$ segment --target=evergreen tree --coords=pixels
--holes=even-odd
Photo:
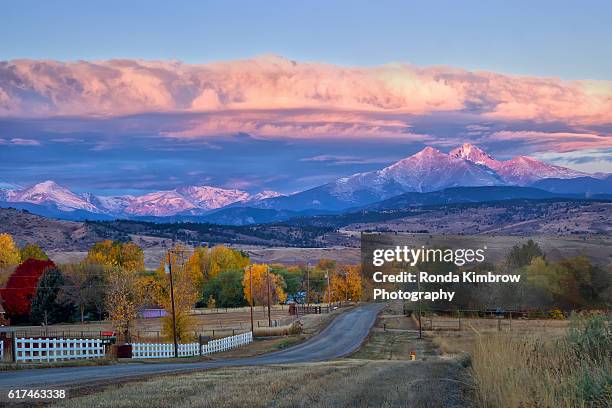
[[[45,261],[49,259],[46,253],[36,244],[27,244],[20,249],[20,254],[22,261],[29,259],[34,259],[41,260]]]
[[[530,264],[534,258],[539,257],[543,258],[545,257],[543,252],[537,243],[530,239],[527,243],[522,245],[523,246],[516,245],[511,249],[506,258],[507,264],[510,268],[520,268],[526,266]]]
[[[35,294],[32,300],[31,317],[32,322],[37,323],[46,323],[50,324],[64,322],[68,321],[73,313],[73,305],[67,302],[63,294],[64,279],[59,269],[53,267],[47,269],[41,277],[38,283]]]

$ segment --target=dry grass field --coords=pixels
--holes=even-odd
[[[192,329],[195,337],[199,334],[216,337],[220,337],[230,335],[250,329],[250,312],[248,307],[231,309],[198,309],[194,311]],[[48,335],[76,336],[87,337],[87,335],[97,335],[101,331],[112,331],[111,322],[107,321],[98,322],[52,325],[47,327]],[[132,331],[133,341],[143,341],[148,342],[164,340],[161,328],[162,318],[149,318],[147,319],[136,319]],[[281,324],[287,324],[295,319],[288,314],[288,305],[274,305],[271,309],[272,320],[277,321]],[[254,326],[268,326],[267,308],[264,312],[261,307],[255,307],[254,312]],[[19,333],[24,331],[32,335],[37,335],[45,330],[39,326],[15,326]]]
[[[150,408],[176,406],[185,407],[392,407],[463,407],[465,402],[465,390],[457,385],[460,380],[459,367],[443,361],[435,362],[376,361],[350,359],[331,362],[276,366],[233,368],[205,371],[192,374],[157,377],[146,381],[109,387],[101,392],[83,396],[77,396],[53,405],[59,407],[109,407]]]
[[[610,316],[598,316],[593,319],[577,318],[572,320],[480,319],[461,319],[446,317],[426,317],[422,319],[424,328],[434,328],[425,332],[427,337],[443,352],[452,355],[460,355],[469,360],[471,376],[474,386],[474,401],[477,406],[485,408],[510,407],[608,407],[612,397],[612,341]]]
[[[438,317],[422,317],[422,323],[425,335],[438,347],[445,353],[449,354],[472,353],[476,344],[477,339],[501,334],[516,338],[523,338],[536,335],[557,338],[565,334],[569,326],[569,320],[531,319],[503,319],[499,320],[494,318],[457,318],[440,316]],[[433,330],[428,330],[433,326]]]

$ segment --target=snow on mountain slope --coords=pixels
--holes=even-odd
[[[182,195],[175,190],[163,191],[155,192],[136,197],[124,210],[125,214],[144,216],[163,216],[174,215],[181,212],[192,209],[197,208],[195,204],[189,201]]]
[[[68,189],[59,185],[53,181],[48,180],[21,190],[12,190],[8,192],[6,201],[11,202],[24,202],[36,204],[51,204],[56,206],[59,210],[66,211],[83,210],[93,212],[100,212],[98,208],[82,197],[74,193]]]
[[[236,202],[246,201],[251,198],[250,194],[244,191],[233,189],[232,190],[206,186],[188,186],[177,189],[176,191],[191,202],[197,207],[201,209],[207,210],[220,208]]]
[[[462,146],[452,150],[449,155],[467,160],[477,164],[485,166],[495,171],[506,183],[516,185],[524,186],[546,178],[557,178],[566,179],[589,176],[591,175],[566,168],[549,164],[530,157],[521,156],[505,161],[500,161],[496,160],[481,149],[466,142]]]
[[[359,173],[349,177],[339,179],[334,184],[332,192],[348,198],[358,191],[363,190],[374,192],[382,199],[393,195],[411,191],[422,192],[434,191],[453,186],[486,186],[502,184],[495,174],[469,161],[443,153],[435,148],[427,147],[419,152],[407,158],[401,160],[381,170],[365,173]]]
[[[250,202],[268,199],[270,198],[281,197],[285,196],[285,195],[275,191],[269,190],[265,190],[253,195],[247,200],[244,202]]]
[[[589,174],[580,172],[560,166],[553,165],[525,156],[519,156],[515,158],[501,163],[501,166],[496,170],[501,177],[508,183],[522,186],[531,184],[542,179],[551,178],[568,179],[589,176]]]
[[[449,152],[449,156],[463,159],[467,160],[476,164],[482,165],[495,170],[501,166],[501,162],[497,161],[491,156],[483,150],[469,143],[464,143],[463,145],[454,149]]]

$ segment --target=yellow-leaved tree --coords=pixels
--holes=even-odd
[[[142,303],[142,293],[140,289],[138,278],[135,273],[119,268],[110,268],[108,273],[107,282],[107,289],[105,299],[105,307],[116,331],[123,336],[124,342],[131,342],[130,333],[131,325],[136,318],[139,309]]]
[[[286,301],[287,297],[285,290],[285,283],[283,277],[269,271],[269,267],[265,264],[254,264],[247,267],[243,279],[243,286],[244,296],[249,304],[266,306],[268,302],[268,292],[270,295],[270,303],[273,304]],[[252,273],[252,284],[253,292],[251,297],[250,273]]]
[[[88,252],[85,262],[103,265],[106,267],[117,267],[130,272],[140,272],[144,270],[144,254],[141,248],[137,245],[133,243],[124,243],[116,241],[104,240],[93,245]]]
[[[18,248],[15,244],[11,235],[7,234],[0,234],[0,287],[4,286],[16,267],[21,261],[20,253]]]
[[[167,339],[173,339],[172,302],[170,279],[170,269],[172,273],[172,277],[176,323],[176,330],[177,340],[185,342],[193,339],[191,332],[193,325],[193,319],[191,315],[191,311],[195,304],[200,293],[198,283],[195,279],[193,273],[187,266],[187,250],[183,245],[178,245],[169,250],[169,255],[162,260],[157,271],[158,289],[156,295],[157,302],[164,308],[167,314],[162,321],[162,332]]]
[[[188,273],[200,289],[211,279],[217,276],[222,272],[232,270],[241,270],[249,264],[249,258],[244,253],[221,245],[217,245],[212,248],[204,247],[196,247],[185,265]]]
[[[21,260],[19,249],[15,244],[13,239],[11,235],[4,233],[0,235],[0,268],[18,265]]]
[[[362,288],[361,269],[360,265],[345,265],[337,272],[330,277],[330,283],[331,297],[331,301],[357,301],[361,300]],[[328,294],[326,294],[325,300],[328,300]]]

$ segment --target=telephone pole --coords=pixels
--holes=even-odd
[[[248,266],[249,271],[249,275],[250,295],[250,314],[251,332],[255,331],[254,330],[253,313],[253,295],[252,274],[252,264]]]
[[[329,270],[327,270],[326,273],[327,282],[328,300],[328,313],[331,313],[331,292],[330,279]]]
[[[170,254],[170,250],[167,253],[167,271],[169,275],[170,283],[171,306],[172,310],[173,337],[174,347],[174,357],[178,359],[178,344],[177,340],[176,319],[175,305],[174,294],[173,282],[172,267],[172,262]]]
[[[421,314],[421,309],[422,311],[421,304],[421,298],[419,295],[418,304],[418,309],[419,307],[418,313],[419,333],[419,339],[422,339],[422,333]],[[419,280],[417,276],[417,290],[420,294],[420,278]]]
[[[266,266],[267,286],[268,309],[268,313],[269,327],[271,327],[271,306],[270,287],[270,279],[269,266]]]
[[[307,267],[306,271],[307,275],[307,306],[310,306],[310,284],[309,277],[310,263],[307,263]]]

